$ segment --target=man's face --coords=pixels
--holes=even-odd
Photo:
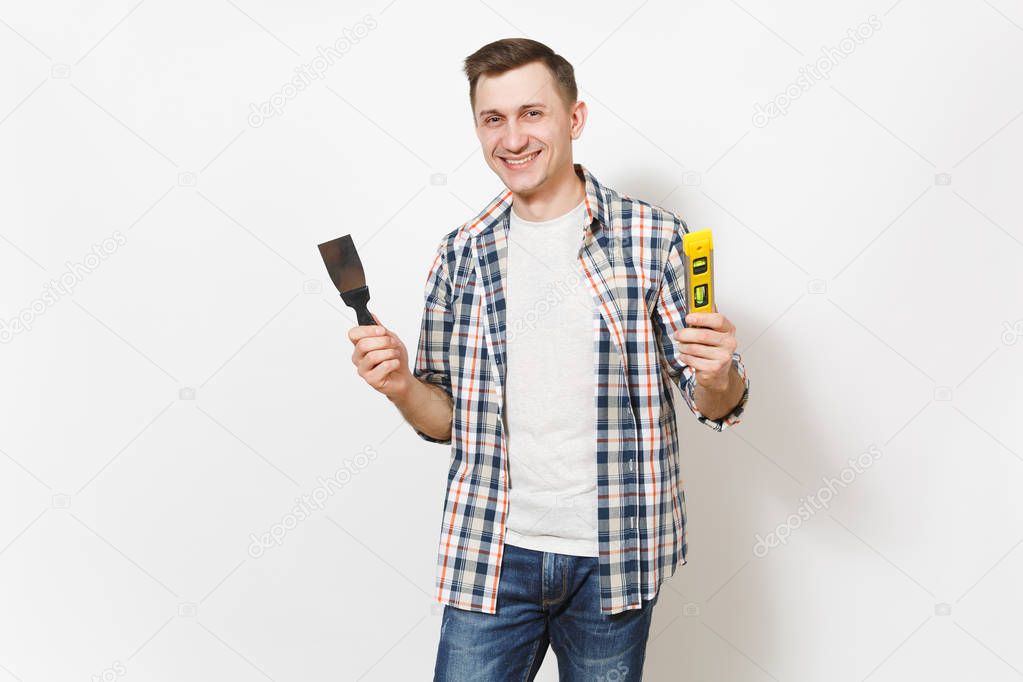
[[[571,141],[580,135],[585,119],[585,102],[576,102],[569,110],[557,90],[553,75],[542,62],[534,62],[493,77],[483,75],[477,80],[475,110],[476,129],[487,163],[502,180],[507,188],[520,195],[528,195],[572,164]],[[524,163],[516,164],[512,161],[524,159]]]

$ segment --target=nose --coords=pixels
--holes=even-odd
[[[502,143],[506,150],[512,154],[516,154],[525,150],[528,143],[528,134],[521,128],[517,122],[511,121],[507,125]]]

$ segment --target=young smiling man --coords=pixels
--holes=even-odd
[[[720,312],[687,315],[681,243],[688,226],[671,212],[612,190],[572,158],[572,142],[582,134],[588,107],[578,99],[573,66],[546,46],[526,38],[493,41],[465,59],[474,125],[486,162],[506,186],[480,213],[442,238],[426,278],[424,311],[414,366],[410,371],[405,344],[382,324],[353,327],[349,332],[359,376],[392,401],[423,440],[452,445],[436,569],[436,598],[444,607],[434,680],[533,680],[550,644],[557,658],[561,680],[640,679],[652,612],[662,582],[687,560],[685,497],[679,464],[672,382],[698,421],[718,431],[738,423],[748,398],[749,381],[736,347],[735,326]]]

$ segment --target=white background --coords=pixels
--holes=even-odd
[[[571,60],[590,116],[574,157],[610,187],[676,211],[693,229],[714,228],[719,309],[735,323],[752,386],[743,424],[718,435],[679,412],[689,518],[689,562],[665,587],[653,618],[645,676],[653,680],[1017,680],[1023,677],[1023,565],[1022,298],[1023,7],[1013,0],[805,2],[414,3],[127,0],[119,3],[0,3],[0,318],[8,327],[0,358],[0,680],[426,680],[432,673],[441,618],[432,589],[448,448],[420,441],[387,400],[364,385],[353,369],[347,330],[356,323],[327,280],[315,244],[351,232],[367,271],[373,311],[414,349],[425,277],[436,243],[504,188],[483,161],[472,126],[461,60],[486,42],[521,34],[543,41]],[[377,454],[315,513],[257,558],[250,554],[251,535],[264,533],[365,447]],[[250,113],[346,32],[372,21],[374,27],[276,114],[252,126]],[[786,114],[755,126],[754,108],[772,100],[873,14],[881,26],[790,102]],[[791,524],[803,501],[873,445],[881,454],[822,509]],[[89,257],[94,264],[66,295],[44,302],[43,287]],[[788,541],[758,557],[755,542],[788,523]],[[125,242],[97,262],[88,253],[119,233]],[[551,651],[539,679],[557,679]],[[31,330],[10,327],[19,315],[31,320]]]

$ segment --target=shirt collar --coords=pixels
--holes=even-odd
[[[577,176],[584,180],[585,188],[586,222],[584,229],[584,239],[587,244],[601,228],[608,229],[610,224],[609,204],[605,189],[588,169],[576,162],[573,166]],[[486,207],[467,224],[467,232],[472,237],[491,231],[499,221],[508,220],[512,204],[512,190],[505,190],[490,201]]]

